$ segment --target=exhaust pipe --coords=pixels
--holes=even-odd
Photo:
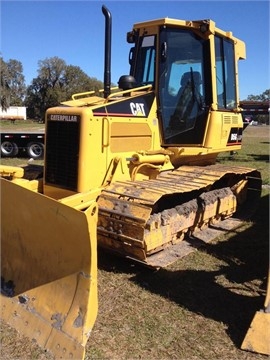
[[[105,49],[104,70],[104,98],[106,98],[110,95],[111,91],[110,92],[111,82],[111,47],[112,19],[110,11],[103,5],[102,7],[102,11],[105,17]]]

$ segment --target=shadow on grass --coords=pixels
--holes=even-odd
[[[250,154],[246,154],[251,157],[255,160],[258,161],[262,161],[269,162],[269,155],[266,155],[262,154],[264,155]]]
[[[268,243],[269,235],[269,195],[261,198],[260,206],[253,218],[253,225],[246,230],[241,232],[234,229],[234,234],[230,239],[214,244],[203,244],[199,251],[208,254],[222,261],[218,269],[213,271],[197,270],[192,265],[186,270],[161,269],[155,272],[147,270],[136,264],[132,264],[130,261],[106,254],[99,254],[100,260],[99,264],[104,270],[118,272],[130,273],[130,280],[146,290],[164,297],[190,311],[225,324],[229,336],[236,347],[240,348],[241,344],[253,317],[256,311],[262,310],[265,296],[266,278],[268,273],[269,253]]]
[[[263,308],[269,260],[268,250],[269,228],[269,195],[261,199],[261,206],[253,219],[254,225],[242,232],[235,231],[235,235],[228,240],[215,244],[205,244],[200,250],[222,260],[223,265],[216,271],[192,270],[171,271],[164,268],[155,274],[138,274],[134,276],[133,281],[150,291],[166,297],[192,312],[197,313],[227,325],[227,334],[239,349],[255,312]],[[260,283],[259,287],[254,285]]]
[[[240,162],[241,163],[254,161],[269,162],[269,155],[267,154],[263,154],[259,155],[255,154],[249,154],[243,155],[239,154],[235,153],[237,154],[228,155],[221,157],[217,159],[217,163],[224,163],[229,160],[236,162]]]

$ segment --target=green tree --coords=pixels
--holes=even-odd
[[[23,67],[21,62],[17,60],[11,59],[5,62],[1,56],[0,61],[0,89],[1,107],[6,110],[10,106],[22,106],[24,100],[26,87],[25,84],[25,79],[23,73]]]
[[[66,64],[64,60],[57,57],[53,57],[51,58],[46,58],[45,60],[39,61],[38,77],[33,79],[33,81],[27,89],[27,94],[25,104],[28,108],[28,116],[33,118],[44,119],[46,109],[57,105],[62,102],[71,98],[72,94],[103,88],[103,83],[95,78],[90,77],[82,71],[79,67]]]
[[[270,89],[265,90],[262,94],[258,95],[248,95],[248,96],[247,100],[252,101],[265,101],[270,100]]]
[[[73,94],[82,92],[91,91],[93,90],[96,91],[103,88],[103,83],[95,78],[91,77],[90,77],[85,73],[78,67],[76,66],[70,65],[66,67],[65,78],[65,100],[70,99]]]

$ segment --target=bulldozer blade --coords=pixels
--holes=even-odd
[[[241,346],[241,349],[249,351],[266,355],[270,355],[270,270],[268,276],[268,280],[267,287],[266,296],[264,304],[264,309],[256,312],[254,317],[248,330]]]
[[[268,355],[270,355],[270,313],[268,313],[257,311],[252,321],[249,329],[242,344],[241,349],[246,350],[257,353]]]
[[[96,319],[97,311],[97,250],[96,237],[98,208],[95,201],[84,211],[76,210],[55,200],[24,188],[7,180],[1,179],[1,298],[1,318],[23,335],[35,340],[40,346],[50,352],[57,358],[69,358],[84,359],[85,346]]]

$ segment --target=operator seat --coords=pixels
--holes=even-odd
[[[201,97],[200,90],[200,86],[202,82],[200,72],[196,71],[192,72],[187,72],[182,75],[180,85],[181,85],[177,95],[177,101],[175,110],[171,118],[170,123],[170,127],[174,129],[185,129],[187,120],[189,118],[196,116],[199,104],[201,103],[200,99]]]

